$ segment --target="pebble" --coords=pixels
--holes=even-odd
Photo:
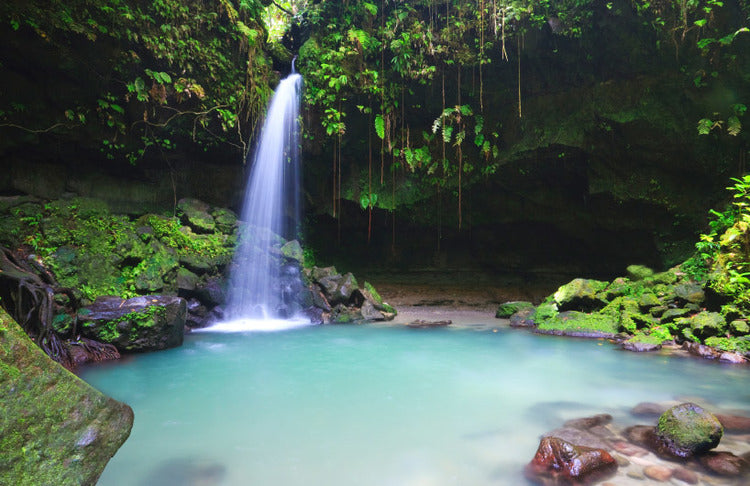
[[[640,471],[634,470],[632,470],[627,472],[627,477],[634,479],[641,480],[645,479],[645,476]]]
[[[649,478],[661,482],[665,482],[669,480],[672,476],[672,471],[668,468],[663,466],[655,465],[651,465],[644,468],[643,473]]]
[[[644,456],[648,454],[647,450],[638,446],[629,443],[624,441],[620,441],[613,444],[613,448],[617,451],[628,456]]]
[[[623,456],[619,454],[613,454],[614,457],[617,462],[619,467],[626,467],[630,465],[630,461],[626,458]]]
[[[685,468],[676,468],[672,470],[673,479],[674,478],[684,482],[688,484],[698,484],[699,479],[699,475],[695,472]]]

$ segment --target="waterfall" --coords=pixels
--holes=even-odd
[[[251,166],[240,219],[245,223],[233,262],[228,299],[227,317],[233,320],[252,319],[265,319],[270,320],[289,317],[285,304],[289,292],[284,283],[285,274],[296,272],[294,268],[282,268],[280,256],[274,250],[279,244],[281,238],[294,239],[298,230],[300,209],[299,144],[300,126],[299,111],[302,77],[293,70],[291,74],[281,81],[272,98],[257,146],[250,162]]]

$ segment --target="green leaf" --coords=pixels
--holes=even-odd
[[[741,130],[742,126],[739,118],[735,116],[730,116],[727,121],[727,133],[730,135],[735,136],[739,134]]]
[[[699,135],[708,135],[713,127],[713,121],[707,118],[703,118],[698,121],[697,128]]]
[[[449,126],[444,126],[443,129],[443,141],[446,143],[450,143],[452,137],[453,127]]]
[[[705,19],[695,20],[694,24],[699,27],[703,27],[707,22],[707,20]]]
[[[361,5],[373,16],[376,16],[378,11],[377,6],[371,3],[365,2]]]
[[[384,139],[384,120],[382,115],[378,114],[375,118],[374,120],[374,124],[377,136],[381,139]]]

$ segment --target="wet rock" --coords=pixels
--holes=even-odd
[[[732,477],[736,477],[746,474],[750,469],[750,465],[746,460],[727,451],[712,451],[698,457],[698,460],[702,466],[712,473],[722,476]]]
[[[734,352],[725,351],[719,353],[718,360],[725,363],[738,364],[745,364],[748,360],[743,356]]]
[[[526,476],[530,479],[544,483],[561,484],[582,484],[603,479],[615,473],[618,466],[614,458],[605,450],[575,445],[555,437],[545,437],[541,441],[534,457],[525,469]]]
[[[692,355],[700,357],[706,359],[717,359],[720,357],[721,353],[710,347],[694,342],[687,341],[682,344],[682,348]]]
[[[531,302],[523,301],[512,301],[500,304],[496,312],[495,318],[509,318],[516,313],[523,310],[529,310],[534,308],[534,306]]]
[[[517,312],[510,317],[510,327],[532,327],[536,324],[533,319],[533,316],[535,312],[534,309],[525,309]]]
[[[323,309],[316,307],[312,306],[302,310],[302,314],[309,319],[312,324],[322,324],[328,321],[329,317],[328,312],[323,311]]]
[[[573,419],[564,422],[563,426],[586,430],[594,427],[609,424],[612,420],[612,416],[609,414],[599,414],[592,416]]]
[[[186,301],[180,297],[152,295],[137,297],[126,300],[115,297],[100,297],[92,305],[79,310],[78,319],[81,332],[84,336],[101,342],[114,345],[121,352],[139,352],[159,350],[182,345],[187,311]]]
[[[750,417],[734,415],[722,414],[715,414],[715,415],[724,428],[725,432],[734,433],[750,433]]]
[[[311,274],[312,279],[317,282],[324,278],[339,275],[336,269],[333,265],[328,267],[313,267]]]
[[[672,471],[668,468],[663,466],[657,465],[649,465],[651,466],[646,466],[643,470],[644,475],[650,479],[660,482],[664,482],[668,481],[672,476]]]
[[[563,427],[544,434],[544,437],[553,437],[570,443],[595,449],[610,449],[611,446],[604,440],[602,438],[587,431],[571,427]]]
[[[596,295],[608,286],[607,282],[595,280],[578,278],[558,288],[553,297],[560,311],[575,310],[587,312],[602,308],[606,303]]]
[[[280,250],[281,253],[284,258],[301,263],[303,262],[303,250],[300,244],[297,240],[291,240],[283,245]]]
[[[205,282],[196,285],[195,292],[196,297],[204,304],[208,307],[213,307],[217,305],[222,305],[226,303],[226,292],[225,287],[226,283],[223,278],[220,277],[208,278]]]
[[[133,423],[133,413],[130,407],[105,396],[53,361],[30,340],[20,326],[0,307],[0,396],[2,400],[2,418],[0,424],[0,485],[95,485],[108,461],[128,437]]]
[[[671,455],[676,457],[687,458],[706,452],[717,446],[723,434],[723,429],[720,422],[714,415],[695,404],[687,402],[670,408],[660,416],[656,431],[657,437]]]

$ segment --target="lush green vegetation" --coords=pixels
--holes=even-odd
[[[537,62],[524,46],[527,38],[539,38],[540,32],[549,31],[569,47],[589,50],[590,44],[604,41],[602,30],[625,25],[634,30],[633,36],[654,39],[650,56],[666,59],[686,85],[701,91],[746,81],[747,58],[734,40],[747,34],[749,8],[747,2],[697,1],[636,1],[628,2],[488,0],[471,1],[355,2],[323,1],[308,5],[306,1],[286,3],[305,10],[291,21],[306,23],[312,34],[300,49],[300,65],[307,82],[306,100],[321,127],[308,130],[308,138],[325,139],[331,158],[332,215],[338,215],[342,198],[359,202],[364,210],[376,206],[392,210],[401,205],[410,205],[440,191],[453,193],[458,200],[457,223],[462,226],[462,189],[494,173],[508,158],[507,121],[510,110],[520,119],[524,114],[524,92],[538,89],[523,78],[522,62]],[[740,135],[746,105],[738,98],[705,105],[703,118],[692,120],[698,134],[720,137]],[[360,165],[358,178],[342,185],[342,144],[355,143],[366,146],[365,168]],[[641,71],[649,63],[643,59],[635,61]],[[585,61],[599,63],[592,53]],[[504,105],[500,114],[496,103],[501,99]]]
[[[0,105],[0,125],[9,136],[48,140],[73,140],[100,152],[102,158],[136,163],[143,157],[162,158],[179,146],[184,149],[195,144],[205,150],[221,145],[231,145],[245,153],[256,122],[263,113],[269,93],[270,63],[264,49],[266,31],[260,19],[264,6],[257,0],[175,1],[134,2],[117,1],[10,1],[0,6],[0,26],[4,48],[4,58],[0,67],[6,89]]]

